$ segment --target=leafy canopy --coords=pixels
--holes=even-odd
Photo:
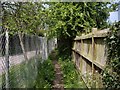
[[[2,2],[3,10],[3,27],[8,29],[11,34],[18,33],[16,32],[27,33],[38,34],[39,36],[39,31],[42,29],[44,29],[43,20],[44,15],[43,12],[44,8],[42,4],[43,3],[39,3],[27,2],[26,3],[20,2],[13,2],[15,3],[4,2],[3,4]]]
[[[46,24],[50,27],[49,28],[47,36],[51,38],[53,37],[57,37],[58,39],[58,47],[61,54],[68,56],[71,55],[71,49],[73,44],[73,40],[76,36],[77,35],[81,35],[83,33],[87,33],[91,31],[91,28],[95,27],[96,28],[106,28],[108,26],[106,21],[109,15],[109,11],[113,10],[112,9],[112,5],[110,9],[107,5],[111,3],[95,2],[76,2],[60,2],[58,3],[46,3],[50,6],[49,7],[45,9],[45,15],[47,18],[45,20]],[[68,52],[68,55],[67,54]]]
[[[46,13],[47,17],[46,22],[49,26],[49,33],[48,35],[52,37],[53,36],[59,37],[63,37],[64,36],[66,38],[70,37],[74,37],[78,34],[82,33],[83,32],[90,32],[90,29],[93,27],[99,28],[103,28],[107,27],[107,23],[106,21],[109,15],[109,11],[111,11],[111,7],[110,9],[107,5],[111,3],[95,2],[91,2],[91,3],[86,2],[82,3],[84,2],[75,3],[77,2],[63,2],[61,3],[49,3],[49,8],[46,9]]]

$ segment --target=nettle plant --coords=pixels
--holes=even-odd
[[[106,41],[108,48],[108,59],[106,67],[104,71],[103,72],[103,82],[106,88],[120,88],[120,20],[119,22],[114,24],[113,26],[112,24],[111,31],[111,33],[110,31],[108,38],[107,36]]]

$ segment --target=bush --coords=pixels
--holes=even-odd
[[[75,67],[74,63],[72,62],[70,58],[69,58],[65,60],[64,60],[61,58],[59,58],[59,63],[61,64],[62,72],[63,70],[64,84],[64,88],[86,88],[85,84],[81,78]]]
[[[115,23],[111,28],[111,31],[109,35],[106,39],[106,41],[108,48],[108,59],[106,67],[104,71],[103,72],[103,82],[105,86],[105,88],[120,88],[120,22],[117,22],[119,23]]]
[[[39,64],[39,69],[38,67],[39,72],[38,70],[38,76],[35,82],[35,86],[33,87],[38,88],[51,88],[52,87],[52,83],[54,79],[54,67],[51,60],[49,59],[47,60],[46,60],[42,63]]]

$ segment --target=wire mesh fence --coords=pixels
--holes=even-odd
[[[46,60],[48,56],[49,53],[54,49],[56,44],[56,40],[55,39],[49,40],[48,41],[46,37],[40,37],[32,35],[28,35],[24,34],[22,40],[22,45],[18,34],[12,35],[5,31],[4,32],[0,31],[0,87],[3,88],[13,88],[30,87],[34,87],[34,80],[35,80],[37,76],[38,66],[41,61]],[[26,54],[26,56],[28,60],[26,60],[25,56]],[[24,52],[23,50],[25,50],[25,54]],[[23,43],[23,48],[22,46]]]

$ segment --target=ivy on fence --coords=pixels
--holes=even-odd
[[[103,81],[106,88],[120,88],[120,22],[116,23],[113,25],[112,26],[110,29],[111,29],[111,31],[106,39],[106,43],[108,47],[108,59],[106,67],[104,71],[103,72]]]

